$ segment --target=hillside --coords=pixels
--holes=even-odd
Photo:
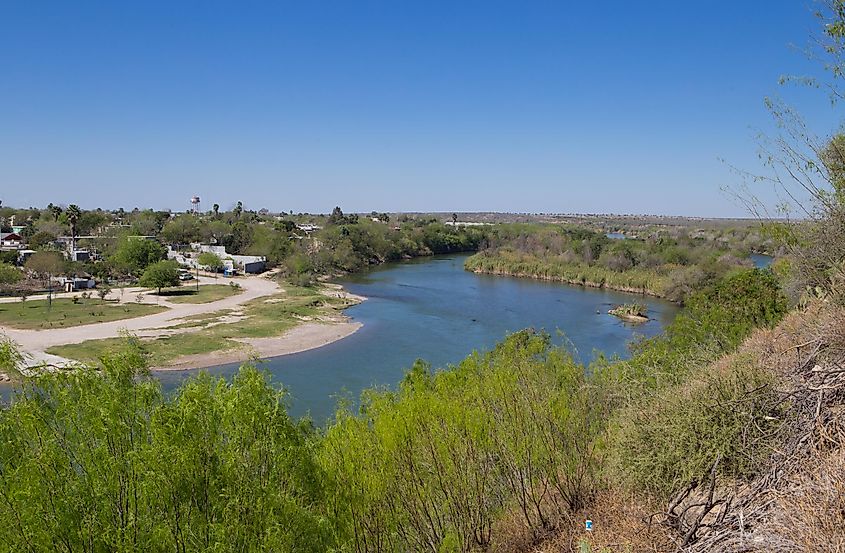
[[[589,543],[594,551],[683,551],[700,552],[744,551],[753,552],[840,551],[845,545],[845,388],[845,308],[819,302],[807,308],[790,313],[776,328],[757,330],[733,353],[722,357],[638,415],[659,420],[674,409],[668,395],[678,395],[680,404],[697,402],[696,393],[710,378],[731,378],[741,366],[761,369],[765,383],[744,391],[724,405],[720,396],[710,397],[711,408],[730,407],[738,412],[740,442],[733,457],[752,459],[762,447],[765,458],[745,478],[722,474],[723,464],[735,460],[717,456],[707,477],[688,483],[664,503],[648,493],[613,487],[600,492],[591,508],[582,509],[552,538],[536,546],[512,544],[502,548],[532,552],[579,551],[579,540]],[[760,419],[753,413],[764,404],[772,424],[762,433],[752,427]],[[583,530],[583,519],[593,519],[594,531],[588,534]],[[702,436],[676,434],[674,438],[701,440]]]

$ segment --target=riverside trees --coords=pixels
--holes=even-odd
[[[326,551],[326,530],[320,518],[310,508],[319,489],[308,445],[309,427],[293,422],[284,411],[282,393],[275,391],[255,369],[245,368],[229,385],[206,376],[189,382],[172,402],[164,399],[157,381],[138,376],[145,361],[136,345],[103,360],[101,371],[82,370],[70,375],[46,375],[26,382],[15,403],[0,415],[0,494],[3,499],[0,511],[7,522],[0,530],[0,540],[9,550],[54,551]]]

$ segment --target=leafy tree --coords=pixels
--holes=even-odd
[[[12,341],[4,336],[0,336],[0,371],[6,374],[17,372],[24,360],[23,356]]]
[[[18,260],[18,252],[14,250],[8,251],[0,251],[0,263],[5,263],[11,265],[15,265]]]
[[[55,234],[47,231],[37,231],[29,240],[29,246],[34,249],[41,249],[55,242],[57,238]]]
[[[122,240],[111,259],[119,266],[125,267],[128,272],[132,274],[139,274],[150,265],[165,258],[167,253],[167,248],[157,241],[134,237],[127,237]]]
[[[343,212],[339,206],[336,206],[333,210],[328,219],[328,224],[333,225],[337,225],[342,224],[346,222],[346,218]]]
[[[178,265],[175,261],[160,261],[150,265],[145,269],[140,281],[141,286],[157,288],[160,296],[162,287],[176,286],[180,285]]]
[[[51,251],[41,251],[31,255],[25,264],[26,268],[45,280],[50,278],[51,276],[60,274],[64,272],[66,264],[65,260],[60,253]]]
[[[174,244],[188,244],[200,240],[200,222],[196,217],[188,216],[181,216],[170,220],[165,224],[160,233],[162,240],[167,243]]]
[[[215,218],[219,215],[219,204],[215,203],[216,204],[213,204],[212,208]]]
[[[205,266],[208,270],[216,273],[221,271],[224,266],[223,262],[219,256],[212,252],[203,252],[198,255],[197,261],[200,265]]]
[[[53,217],[54,222],[58,221],[60,215],[62,214],[63,210],[60,206],[50,203],[48,206],[48,210]]]
[[[229,233],[222,237],[219,241],[226,249],[228,253],[240,254],[244,253],[251,243],[254,230],[254,226],[242,220],[237,220],[230,228]]]
[[[51,278],[55,275],[65,272],[66,266],[66,262],[63,256],[57,252],[49,251],[42,251],[34,253],[30,256],[26,263],[26,268],[39,276],[43,277],[50,290],[52,291]],[[48,308],[52,307],[52,292],[48,296]]]
[[[0,262],[0,285],[8,285],[15,284],[21,280],[23,275],[20,270],[13,266],[5,263]]]
[[[110,221],[111,217],[99,208],[98,209],[89,211],[84,211],[78,219],[77,226],[78,233],[84,235],[92,233]]]

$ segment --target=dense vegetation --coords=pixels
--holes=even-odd
[[[536,550],[539,542],[562,530],[561,550],[572,550],[584,519],[604,509],[606,525],[621,533],[603,536],[613,550],[800,551],[841,550],[845,540],[845,425],[841,424],[845,382],[845,268],[845,173],[838,135],[805,157],[787,145],[786,172],[814,196],[805,221],[769,225],[789,255],[779,273],[741,268],[741,254],[723,242],[680,236],[647,236],[642,240],[608,241],[603,235],[572,228],[508,226],[469,232],[410,220],[396,230],[335,211],[320,234],[271,242],[290,275],[305,277],[408,255],[485,246],[469,268],[639,289],[684,301],[684,310],[662,335],[633,344],[630,360],[600,358],[585,368],[543,334],[525,330],[442,371],[417,362],[396,389],[369,389],[357,410],[343,404],[325,429],[288,417],[284,396],[258,370],[246,365],[231,382],[204,375],[189,380],[169,398],[145,371],[149,359],[137,339],[110,344],[94,368],[39,374],[25,381],[17,398],[0,416],[0,543],[8,551],[245,551],[432,552]],[[242,225],[243,207],[238,205],[227,225],[232,251],[247,251],[273,232],[294,232],[288,224]],[[204,220],[138,212],[132,232],[183,238]],[[832,24],[824,27],[833,55],[845,48],[845,4],[835,1]],[[76,234],[99,215],[53,206],[46,213]],[[152,246],[128,248],[139,254],[123,257],[116,242],[113,260],[137,272],[158,261]],[[10,371],[22,360],[12,343],[0,339],[0,369]],[[660,547],[649,534],[658,524],[670,532]],[[42,255],[31,271],[48,274],[53,261]],[[845,63],[839,57],[830,65],[838,78],[845,74]],[[774,330],[790,306],[784,289],[799,308]],[[268,324],[277,324],[279,311],[265,304]],[[48,248],[47,225],[32,232]],[[632,528],[613,527],[614,520],[636,521]],[[228,215],[213,210],[212,222]]]
[[[589,368],[578,365],[566,351],[553,346],[548,336],[527,331],[514,334],[488,353],[475,353],[457,365],[437,373],[419,361],[396,390],[366,391],[359,413],[341,405],[334,421],[322,432],[285,414],[284,398],[259,371],[246,366],[231,383],[204,376],[187,381],[173,397],[164,397],[156,380],[144,375],[143,344],[131,338],[122,352],[104,355],[97,370],[40,375],[26,382],[19,397],[0,417],[0,517],[0,541],[10,550],[99,551],[248,551],[464,551],[497,546],[501,524],[515,516],[532,537],[541,537],[588,504],[600,490],[616,481],[630,481],[652,493],[664,493],[701,476],[718,456],[726,473],[748,475],[757,465],[723,433],[699,434],[699,425],[751,416],[764,433],[768,402],[763,397],[748,415],[727,408],[738,392],[759,386],[761,376],[743,369],[689,392],[705,403],[714,389],[726,399],[724,411],[694,409],[682,402],[661,403],[658,417],[624,425],[628,410],[651,405],[706,362],[735,347],[753,327],[774,325],[787,307],[771,273],[751,270],[728,277],[694,298],[664,336],[640,343],[631,361],[601,360]],[[667,442],[663,457],[646,455],[654,439]],[[682,452],[669,446],[697,439]]]
[[[759,241],[759,236],[737,229],[691,235],[689,230],[674,229],[671,233],[664,229],[654,229],[642,238],[612,239],[602,233],[579,227],[548,225],[504,225],[491,231],[480,252],[467,260],[466,269],[478,272],[530,277],[595,287],[604,287],[664,297],[680,302],[693,292],[706,286],[735,268],[751,266],[748,255]]]
[[[372,218],[345,214],[337,207],[331,215],[271,215],[265,209],[260,212],[245,210],[240,203],[227,213],[215,210],[204,214],[176,213],[147,210],[86,211],[74,206],[75,223],[71,226],[70,207],[66,209],[51,204],[46,209],[0,207],[0,227],[10,231],[9,222],[23,223],[22,234],[30,247],[42,252],[56,252],[69,249],[72,239],[78,248],[87,248],[97,254],[97,260],[78,262],[61,262],[51,273],[87,273],[102,279],[139,279],[148,266],[165,259],[168,245],[179,250],[197,242],[224,246],[228,254],[265,255],[270,266],[282,268],[284,275],[298,284],[308,284],[319,276],[359,270],[368,265],[426,255],[477,250],[485,234],[483,229],[448,226],[433,218],[403,216],[392,222],[387,214],[373,214]],[[21,283],[21,273],[10,266],[18,262],[17,253],[12,251],[0,256],[0,286],[26,288],[40,287],[36,282]],[[223,262],[206,254],[202,264],[218,271]]]
[[[431,216],[401,216],[393,220],[388,214],[346,215],[337,207],[330,215],[269,214],[266,210],[250,211],[239,205],[226,212],[215,209],[204,214],[159,212],[150,210],[114,211],[76,209],[74,227],[67,210],[53,204],[44,209],[0,207],[0,226],[8,229],[9,220],[25,224],[22,233],[30,247],[41,253],[68,250],[72,237],[77,247],[91,250],[98,256],[92,261],[51,264],[50,274],[91,274],[101,280],[138,280],[148,266],[166,258],[167,245],[179,250],[197,242],[224,246],[229,254],[264,255],[271,267],[280,267],[284,276],[297,284],[309,284],[320,276],[360,270],[368,265],[433,254],[482,251],[467,262],[468,270],[512,274],[642,292],[680,301],[735,266],[749,266],[748,253],[775,250],[772,240],[758,229],[744,225],[732,227],[683,225],[668,226],[631,224],[627,240],[611,240],[593,224],[567,225],[540,224],[448,225]],[[18,262],[15,252],[3,252],[0,258],[0,288],[27,290],[44,288],[44,279],[21,281],[22,273],[10,266]],[[202,265],[219,271],[223,260],[207,252]]]

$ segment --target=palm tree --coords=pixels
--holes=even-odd
[[[243,205],[241,201],[238,201],[234,211],[236,218],[240,218],[240,216],[243,211]]]
[[[49,211],[52,215],[54,217],[54,221],[57,221],[63,210],[60,206],[50,203],[47,207]]]
[[[212,207],[215,218],[216,217],[218,216],[219,208],[219,204],[215,203]]]
[[[68,206],[66,213],[69,225],[70,225],[72,242],[72,249],[75,250],[76,248],[77,224],[78,220],[82,213],[80,208],[76,204],[72,204]]]

